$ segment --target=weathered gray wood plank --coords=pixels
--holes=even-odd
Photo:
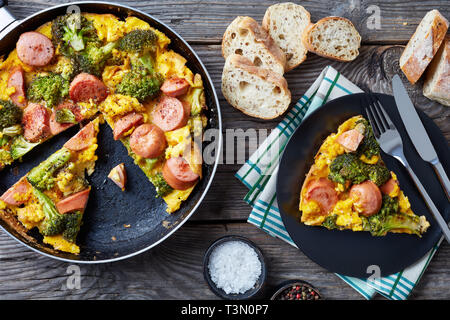
[[[410,38],[418,24],[427,11],[438,8],[448,19],[450,11],[450,3],[444,0],[426,1],[415,0],[411,1],[403,0],[399,1],[381,0],[375,2],[366,0],[347,0],[325,1],[308,0],[306,1],[293,1],[304,6],[311,14],[312,21],[316,21],[327,16],[343,16],[349,18],[355,25],[361,34],[364,43],[405,43]],[[152,15],[166,23],[168,23],[187,40],[194,41],[219,42],[228,24],[238,15],[247,15],[261,21],[267,7],[279,1],[239,0],[204,0],[200,1],[182,0],[176,1],[170,0],[162,1],[120,1],[120,3],[136,8]],[[67,0],[61,1],[30,0],[20,1],[11,0],[9,5],[13,13],[19,18],[23,18],[42,9],[47,8],[53,5],[68,2]],[[369,17],[373,15],[372,5],[378,6],[380,13],[380,29],[369,29],[371,19]]]
[[[47,299],[54,298],[77,299],[176,299],[180,298],[195,299],[217,299],[204,282],[202,271],[202,259],[205,251],[211,242],[224,235],[235,234],[246,236],[257,244],[264,253],[268,269],[268,295],[273,292],[273,287],[285,280],[299,278],[307,281],[316,286],[326,299],[362,299],[362,297],[336,276],[315,264],[295,248],[278,239],[273,238],[251,225],[244,223],[218,224],[199,224],[188,223],[164,243],[148,252],[127,260],[111,264],[91,265],[80,265],[81,273],[81,290],[67,290],[67,281],[69,276],[67,272],[68,264],[41,256],[19,245],[3,233],[0,233],[0,299]],[[450,246],[444,243],[431,263],[418,288],[414,292],[412,298],[437,299],[449,299],[447,269],[450,256]]]

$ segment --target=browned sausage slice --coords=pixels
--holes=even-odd
[[[16,206],[20,205],[26,201],[21,201],[16,199],[17,195],[26,194],[31,188],[31,186],[27,180],[26,177],[23,177],[5,192],[0,198],[1,200],[10,205]]]
[[[105,100],[108,94],[108,90],[101,80],[94,76],[90,74],[86,73],[80,73],[73,79],[70,85],[69,91],[70,97],[73,101],[78,102],[87,102],[91,99],[97,103]]]
[[[52,135],[56,135],[74,125],[73,123],[60,123],[56,121],[56,111],[53,111],[50,117],[49,123],[50,129]]]
[[[13,87],[15,88],[15,92],[10,95],[11,100],[18,106],[25,107],[27,103],[26,99],[25,86],[24,71],[21,66],[15,66],[10,72],[8,80],[8,88]]]
[[[169,158],[164,165],[162,172],[163,176],[166,181],[173,189],[180,190],[185,190],[195,185],[195,184],[199,178],[199,175],[193,172],[188,163],[184,158],[180,157],[176,157],[174,158]]]
[[[380,191],[384,194],[389,195],[395,189],[398,184],[397,180],[390,178],[385,184],[380,187]]]
[[[349,152],[353,152],[356,151],[359,145],[365,136],[356,129],[352,129],[340,134],[336,140],[336,141],[343,146],[345,150]]]
[[[94,124],[91,122],[85,126],[74,136],[64,144],[64,147],[68,148],[70,150],[75,151],[79,151],[84,149],[92,145],[94,139],[96,134]]]
[[[182,95],[186,93],[189,87],[189,83],[184,79],[180,78],[169,78],[171,79],[166,79],[161,87],[161,91],[168,96],[172,97],[176,97],[180,95]]]
[[[62,214],[78,210],[84,210],[88,201],[90,191],[90,189],[91,188],[87,189],[71,195],[55,204],[59,213]]]
[[[49,136],[51,132],[49,125],[49,113],[45,107],[39,104],[34,103],[30,103],[24,110],[23,115],[22,122],[24,130],[24,138],[30,142],[36,142]]]
[[[41,67],[47,65],[52,59],[54,55],[55,51],[52,42],[49,38],[42,34],[38,32],[24,32],[19,38],[16,44],[17,54],[20,60],[27,65]]]
[[[118,140],[119,139],[128,131],[134,127],[142,123],[143,119],[143,115],[135,112],[132,112],[127,114],[119,119],[114,123],[114,128],[113,132],[114,136],[114,140]]]
[[[162,97],[155,109],[152,113],[153,118],[153,122],[164,131],[171,131],[185,126],[188,120],[188,116],[186,112],[182,102],[176,98],[171,97],[167,96],[162,96]]]
[[[382,201],[382,196],[379,188],[373,182],[368,180],[360,184],[354,185],[350,188],[350,197],[354,199],[354,205],[357,210],[361,212],[364,216],[368,217],[373,215],[377,213],[381,209]]]
[[[127,177],[124,163],[121,163],[115,167],[111,170],[108,176],[114,183],[124,191],[127,180]]]
[[[157,158],[162,154],[165,149],[167,144],[164,132],[160,128],[155,125],[151,124],[142,124],[134,130],[130,137],[130,146],[132,150],[135,154],[144,158]]]
[[[325,178],[320,178],[309,183],[305,196],[306,200],[313,200],[317,202],[321,207],[323,213],[328,213],[334,207],[338,200],[338,196],[333,182]]]

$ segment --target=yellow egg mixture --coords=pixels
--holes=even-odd
[[[321,225],[327,216],[337,214],[336,224],[343,229],[350,229],[354,231],[363,231],[363,223],[358,211],[354,204],[354,199],[349,197],[348,193],[343,185],[336,183],[336,190],[338,194],[338,201],[330,213],[326,214],[321,213],[321,209],[318,203],[313,200],[308,201],[304,198],[308,188],[303,187],[300,197],[300,203],[299,208],[302,213],[301,222],[307,225]],[[358,120],[362,120],[362,116],[356,116],[349,119],[339,126],[337,133],[332,134],[326,138],[315,157],[315,160],[305,180],[303,186],[307,186],[310,181],[320,178],[327,178],[330,172],[329,166],[336,157],[345,153],[344,149],[336,140],[342,133],[354,128]],[[404,194],[397,185],[389,196],[398,198],[401,212],[413,215],[408,198]],[[359,159],[370,164],[376,164],[380,159],[377,155],[368,160],[364,155]],[[391,171],[391,177],[397,180],[396,175]]]

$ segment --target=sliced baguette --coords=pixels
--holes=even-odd
[[[286,111],[291,101],[291,94],[288,89],[286,80],[280,75],[270,70],[254,66],[250,60],[240,55],[232,54],[226,60],[222,75],[222,92],[227,101],[235,108],[250,116],[265,119],[272,119],[278,117]]]
[[[450,106],[450,36],[447,36],[432,61],[426,73],[426,79],[423,88],[423,94],[430,99],[438,102],[446,106]]]
[[[432,10],[427,13],[420,23],[415,32],[409,41],[399,60],[400,67],[410,82],[413,84],[419,79],[438,50],[444,38],[448,28],[448,22],[446,18],[442,16],[438,10]]]
[[[259,66],[273,71],[282,75],[284,72],[286,62],[286,58],[283,52],[275,43],[268,33],[253,19],[249,17],[243,17],[239,16],[229,25],[224,34],[222,42],[222,54],[225,59],[232,54],[238,54],[250,59],[255,66]]]
[[[286,71],[292,70],[304,61],[307,55],[307,50],[303,44],[301,39],[303,32],[307,26],[311,23],[310,18],[310,14],[303,6],[289,2],[281,3],[270,6],[266,11],[263,19],[262,26],[269,34],[278,46],[282,49],[286,56]]]
[[[310,24],[303,33],[302,40],[305,47],[310,51],[327,58],[345,62],[354,60],[359,54],[359,49],[361,41],[361,37],[352,23],[348,19],[340,17],[326,17],[314,24]]]

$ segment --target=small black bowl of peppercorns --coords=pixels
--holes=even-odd
[[[276,292],[272,295],[271,300],[318,300],[322,299],[321,295],[320,295],[319,291],[310,284],[302,280],[288,280],[290,281],[283,282],[278,288]]]

